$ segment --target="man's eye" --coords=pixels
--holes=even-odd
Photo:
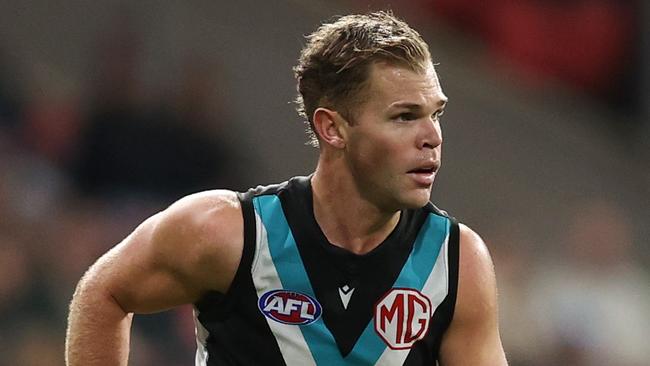
[[[396,118],[396,120],[401,121],[411,121],[416,119],[416,116],[412,113],[400,113]]]
[[[445,112],[445,111],[441,109],[442,110],[436,111],[433,115],[432,113],[431,118],[436,121],[440,120],[440,118]]]

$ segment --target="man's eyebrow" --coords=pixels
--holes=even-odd
[[[400,108],[412,110],[416,111],[422,109],[422,105],[417,103],[405,102],[397,102],[390,105],[390,108]],[[441,99],[437,104],[440,109],[441,107],[441,109],[445,107],[447,103],[447,99],[445,98],[446,99]]]

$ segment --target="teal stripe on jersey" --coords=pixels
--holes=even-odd
[[[420,292],[424,286],[425,282],[429,276],[438,257],[441,248],[445,240],[449,233],[451,222],[447,217],[430,214],[420,230],[416,239],[413,249],[393,287],[405,287],[418,289]]]
[[[412,288],[421,291],[435,264],[442,246],[450,230],[450,219],[430,213],[418,234],[411,253],[394,284],[392,288]],[[372,319],[364,330],[362,334],[347,358],[353,364],[359,364],[374,365],[387,346],[376,334]]]
[[[279,197],[272,195],[254,197],[253,203],[267,231],[270,253],[284,289],[301,292],[316,299],[292,234],[283,212]],[[374,365],[386,348],[386,344],[376,334],[372,319],[348,356],[343,358],[338,350],[334,338],[321,317],[313,323],[299,326],[317,365],[341,365],[345,366],[362,365]],[[449,232],[450,220],[441,216],[430,214],[420,230],[412,251],[408,258],[393,287],[402,287],[413,288],[421,291],[434,266],[441,247]]]
[[[270,253],[284,290],[292,290],[306,294],[316,299],[315,295],[306,273],[292,234],[282,210],[279,198],[274,195],[256,197],[252,200],[267,231]],[[344,362],[337,347],[334,338],[325,325],[322,317],[313,323],[300,326],[301,331],[309,347],[313,357],[317,365],[333,365],[337,364],[344,365]]]

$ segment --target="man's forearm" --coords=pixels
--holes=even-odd
[[[128,360],[130,329],[133,315],[125,312],[110,294],[82,280],[77,289],[71,302],[66,339],[66,365],[70,366],[115,365],[127,365]]]

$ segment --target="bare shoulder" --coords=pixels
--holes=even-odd
[[[440,351],[441,365],[471,365],[500,366],[507,365],[498,329],[496,286],[495,274],[492,260],[487,247],[479,235],[467,226],[460,224],[459,243],[460,247],[458,285],[456,304],[452,321],[449,328],[443,338]]]
[[[160,213],[156,223],[156,230],[158,234],[166,236],[197,240],[201,243],[208,244],[216,241],[221,242],[225,241],[241,229],[242,220],[240,203],[235,192],[224,190],[211,190],[190,195],[182,198]]]
[[[476,308],[475,305],[496,307],[496,303],[493,303],[492,299],[496,299],[496,283],[493,263],[488,249],[485,243],[477,233],[463,224],[459,224],[460,234],[459,279],[459,294],[460,306],[468,302],[472,309],[479,312],[480,308]],[[471,304],[473,300],[477,300],[478,304]]]
[[[240,260],[243,243],[243,221],[239,199],[234,192],[225,190],[211,190],[190,195],[181,199],[162,212],[154,224],[152,236],[153,241],[160,244],[160,248],[165,251],[170,260],[180,262],[180,269],[190,272],[200,280],[205,279],[209,288],[225,292],[229,286],[237,266]]]
[[[166,209],[147,219],[120,243],[99,259],[89,270],[80,283],[84,286],[104,289],[128,312],[142,313],[159,311],[178,305],[195,302],[205,293],[212,290],[226,292],[233,280],[241,258],[243,245],[243,218],[239,201],[236,194],[230,191],[206,191],[182,198]]]

